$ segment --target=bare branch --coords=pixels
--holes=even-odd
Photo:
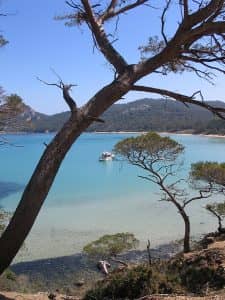
[[[6,138],[4,137],[0,137],[0,146],[7,145],[17,147],[23,147],[23,145],[18,145],[11,142]]]
[[[184,200],[183,208],[184,208],[190,203],[197,200],[210,198],[212,196],[210,192],[211,191],[204,191],[200,190],[199,192],[199,196],[196,196],[189,199],[185,201]],[[206,194],[204,196],[204,192],[208,194]]]
[[[159,182],[155,179],[155,181],[153,178],[145,176],[138,175],[138,177],[152,182],[156,184]]]
[[[163,12],[161,18],[161,33],[163,37],[164,41],[167,46],[168,42],[166,35],[164,31],[165,23],[165,16],[169,8],[171,1],[172,0],[166,0],[166,4],[163,10]]]
[[[129,5],[123,7],[117,10],[115,10],[116,4],[117,1],[112,1],[110,5],[110,8],[106,10],[106,11],[100,18],[101,21],[103,22],[109,19],[119,15],[139,6],[144,4],[145,3],[149,1],[147,0],[138,0],[135,2]]]
[[[51,86],[55,86],[62,90],[63,96],[63,97],[65,101],[68,105],[71,111],[72,112],[77,111],[77,108],[76,103],[72,97],[70,96],[69,92],[72,88],[73,87],[78,85],[72,84],[64,84],[62,80],[60,79],[61,80],[57,83],[49,83],[43,80],[38,77],[37,78],[38,80],[46,85]]]

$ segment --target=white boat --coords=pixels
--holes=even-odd
[[[99,158],[99,161],[106,161],[113,160],[115,156],[115,155],[110,152],[103,152]]]

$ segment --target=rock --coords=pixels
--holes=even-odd
[[[56,295],[52,293],[50,293],[49,292],[48,297],[50,300],[55,300],[56,299]]]
[[[76,286],[79,287],[83,286],[85,283],[86,282],[82,279],[80,280],[79,280],[76,282],[75,283]]]

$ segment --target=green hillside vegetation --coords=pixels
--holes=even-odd
[[[217,129],[218,125],[214,126],[215,118],[209,111],[190,104],[189,108],[180,103],[170,100],[159,99],[155,100],[151,99],[143,99],[127,104],[118,104],[111,107],[102,117],[105,121],[105,124],[94,124],[90,127],[90,131],[164,131],[171,131],[192,130],[197,133],[210,130],[212,133],[215,126]],[[225,122],[220,119],[219,126],[219,130],[225,129]],[[216,102],[212,102],[210,103],[216,106],[222,103]],[[222,106],[225,106],[223,102]],[[218,130],[214,131],[218,133]]]
[[[102,131],[169,131],[185,131],[189,130],[194,133],[219,134],[225,134],[225,121],[219,120],[209,111],[194,105],[190,105],[187,107],[183,104],[175,101],[162,99],[149,99],[147,98],[124,104],[115,104],[102,115],[102,119],[104,119],[105,123],[93,123],[88,129],[89,132]],[[27,105],[25,111],[17,118],[16,125],[7,126],[3,129],[8,132],[22,131],[31,132],[54,132],[58,131],[69,117],[69,112],[64,112],[52,115],[47,115],[36,112],[29,107]],[[216,107],[217,106],[225,107],[225,103],[217,101],[211,101],[210,104]]]

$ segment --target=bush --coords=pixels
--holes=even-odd
[[[178,278],[175,274],[169,274],[165,263],[161,263],[159,264],[155,264],[151,266],[145,265],[139,265],[123,271],[115,271],[108,277],[104,280],[98,283],[96,287],[92,290],[88,291],[84,299],[86,300],[97,299],[95,300],[118,299],[134,299],[149,294],[153,294],[157,293],[168,294],[181,291]]]

